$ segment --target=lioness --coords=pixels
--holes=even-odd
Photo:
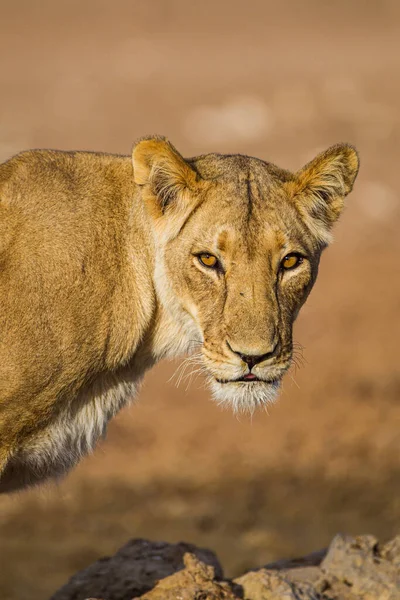
[[[163,357],[172,357],[193,350],[201,357],[214,398],[239,410],[250,410],[274,400],[282,377],[292,362],[292,325],[315,281],[321,252],[329,242],[331,227],[342,211],[345,196],[351,191],[359,166],[356,150],[347,144],[334,145],[294,174],[258,159],[240,155],[209,154],[185,160],[164,137],[142,138],[134,147],[132,157],[96,153],[37,150],[23,152],[0,166],[0,492],[11,491],[63,474],[91,449],[105,431],[108,421],[134,396],[143,373]]]

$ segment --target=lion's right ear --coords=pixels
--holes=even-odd
[[[319,241],[325,244],[330,242],[331,237],[330,230],[339,217],[344,207],[344,199],[352,190],[359,168],[359,161],[357,151],[350,144],[338,144],[329,148],[324,152],[320,154],[294,175],[294,179],[288,185],[291,190],[293,200],[304,220]]]
[[[147,203],[154,217],[159,217],[168,212],[172,213],[178,210],[185,212],[190,208],[194,201],[194,197],[199,178],[197,174],[167,139],[158,136],[141,139],[133,148],[132,157],[134,173],[134,180],[136,184],[144,187],[143,192]]]

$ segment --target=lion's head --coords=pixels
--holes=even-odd
[[[156,286],[161,303],[179,320],[187,324],[188,339],[200,341],[202,356],[214,397],[221,402],[228,402],[236,408],[250,410],[275,398],[281,378],[290,366],[292,357],[292,326],[316,279],[321,252],[329,242],[331,228],[343,209],[344,198],[352,189],[359,165],[357,153],[353,147],[343,144],[331,147],[294,174],[258,159],[240,155],[211,154],[185,160],[165,138],[148,138],[140,141],[133,149],[134,177],[142,192],[154,233],[156,252]]]

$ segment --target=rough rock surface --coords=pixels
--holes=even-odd
[[[200,561],[195,555],[187,553],[184,557],[184,561],[185,569],[174,574],[162,580],[148,593],[141,596],[141,600],[170,600],[174,599],[185,600],[235,600],[239,597],[234,593],[232,584],[226,581],[218,581],[215,577],[215,569],[211,566],[206,565]]]
[[[400,600],[400,535],[381,547],[376,538],[367,535],[356,537],[337,535],[327,550],[322,550],[300,559],[275,562],[248,573],[232,581],[224,579],[220,565],[213,552],[182,543],[176,545],[142,540],[132,540],[112,557],[100,560],[75,576],[53,596],[51,600],[180,600],[394,600]]]
[[[54,594],[51,600],[86,600],[86,598],[103,598],[107,600],[130,600],[134,597],[140,596],[154,587],[158,581],[184,569],[183,556],[188,553],[198,558],[202,567],[213,566],[215,577],[222,578],[222,569],[214,553],[209,550],[202,549],[186,543],[172,544],[161,542],[152,542],[141,539],[134,539],[122,547],[114,556],[103,558],[94,563],[84,570],[74,575],[67,584]]]

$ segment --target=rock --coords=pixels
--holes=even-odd
[[[321,564],[327,553],[327,548],[317,551],[300,558],[289,559],[285,559],[277,561],[268,564],[263,567],[267,569],[282,570],[286,570],[298,568],[317,567]]]
[[[383,558],[392,562],[392,564],[398,568],[400,568],[400,534],[392,540],[387,543],[382,549],[381,554]]]
[[[381,550],[377,538],[367,535],[354,538],[349,536],[337,535],[332,542],[326,556],[321,564],[321,570],[324,574],[329,585],[334,588],[336,582],[343,583],[347,586],[349,598],[362,598],[366,600],[372,600],[381,598],[385,600],[398,600],[400,596],[400,537],[396,538]]]
[[[251,571],[232,581],[224,580],[220,564],[212,552],[187,544],[170,544],[134,539],[118,551],[114,557],[102,559],[76,575],[53,596],[51,600],[241,600],[400,600],[400,535],[381,547],[374,536],[361,536],[354,538],[337,534],[328,548],[301,558],[275,562],[257,570]]]
[[[238,600],[239,596],[235,595],[231,585],[227,582],[216,581],[214,568],[201,562],[194,554],[188,553],[184,555],[184,561],[185,569],[165,578],[158,583],[153,590],[141,596],[139,600],[181,600]]]
[[[244,598],[254,600],[299,600],[304,598],[315,600],[319,600],[320,596],[316,592],[312,584],[321,578],[321,571],[319,566],[328,551],[324,549],[301,558],[293,559],[286,559],[270,563],[263,568],[255,571],[251,571],[241,577],[235,579],[235,583],[241,586],[243,590]]]
[[[120,549],[114,556],[101,559],[75,575],[59,590],[52,596],[51,600],[86,600],[90,598],[103,598],[107,600],[130,600],[154,588],[158,580],[162,579],[184,568],[183,558],[186,553],[190,553],[200,559],[204,565],[213,567],[216,578],[222,578],[222,569],[214,553],[186,543],[170,544],[163,542],[152,542],[141,539],[133,539]]]
[[[284,575],[279,572],[270,571],[266,569],[261,569],[255,572],[250,572],[241,577],[236,579],[235,583],[241,587],[243,591],[243,597],[247,600],[320,600],[319,596],[311,583],[303,582],[292,582]]]

